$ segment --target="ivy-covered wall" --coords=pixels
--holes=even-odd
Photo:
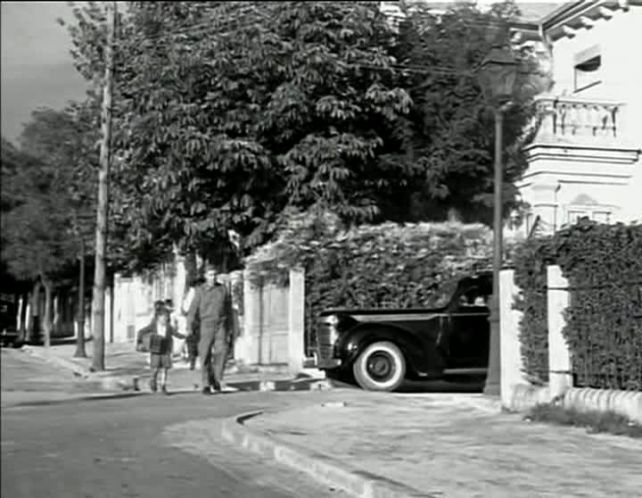
[[[517,248],[514,253],[513,262],[515,269],[515,284],[521,289],[521,293],[516,299],[515,308],[521,311],[522,315],[519,325],[519,334],[523,363],[526,373],[531,382],[535,384],[548,382],[548,338],[547,315],[547,265],[556,263],[552,248],[553,244],[551,237],[529,240]]]
[[[314,341],[314,329],[321,311],[333,307],[432,307],[444,304],[454,290],[459,279],[481,269],[489,268],[492,252],[492,234],[484,225],[466,225],[459,223],[428,223],[400,225],[391,223],[374,226],[363,226],[344,231],[330,215],[324,218],[304,217],[294,221],[276,242],[263,248],[246,261],[250,273],[285,283],[285,269],[297,266],[304,267],[306,278],[306,334],[309,344]]]
[[[532,378],[546,381],[548,365],[546,290],[546,265],[558,264],[569,283],[570,304],[566,311],[566,324],[563,333],[569,345],[576,386],[602,388],[642,390],[642,225],[607,225],[581,220],[578,224],[547,238],[528,241],[516,252],[514,261],[516,284],[522,288],[522,295],[515,306],[524,313],[520,328],[520,337],[526,373]]]

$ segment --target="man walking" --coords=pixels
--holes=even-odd
[[[214,391],[220,391],[227,353],[226,302],[227,298],[225,286],[220,284],[216,281],[216,268],[211,264],[207,264],[205,270],[205,283],[197,288],[189,308],[187,319],[187,333],[192,333],[194,320],[198,317],[200,324],[200,337],[198,346],[201,362],[202,388],[203,394],[210,394]]]

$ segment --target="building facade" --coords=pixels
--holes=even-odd
[[[544,232],[554,231],[585,216],[600,222],[642,222],[642,66],[636,53],[642,45],[642,0],[586,0],[565,3],[538,22],[520,26],[516,34],[521,43],[539,43],[549,48],[553,85],[551,91],[536,98],[538,127],[534,141],[525,149],[529,166],[518,185],[522,198],[529,207],[524,228],[528,234],[536,221]]]

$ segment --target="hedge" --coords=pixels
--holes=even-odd
[[[333,307],[373,307],[386,308],[431,307],[443,305],[455,289],[458,279],[490,266],[492,254],[492,234],[485,226],[456,223],[425,223],[400,225],[392,223],[343,229],[332,215],[326,214],[322,216],[305,215],[295,218],[277,241],[262,248],[245,262],[250,275],[259,275],[282,284],[286,283],[284,270],[298,266],[305,269],[306,291],[306,336],[314,338],[314,327],[322,310]]]
[[[548,382],[548,336],[547,313],[547,265],[555,263],[555,258],[551,248],[552,243],[551,237],[529,240],[515,250],[513,261],[515,269],[515,283],[521,290],[513,306],[522,312],[521,319],[519,323],[519,338],[524,368],[527,375],[532,383],[539,384]]]
[[[566,311],[566,323],[563,334],[569,346],[576,386],[602,388],[642,390],[642,226],[617,224],[613,225],[598,224],[585,219],[551,237],[526,242],[515,254],[516,284],[522,288],[522,295],[516,306],[525,313],[519,328],[526,373],[535,378],[546,380],[548,351],[546,313],[546,265],[558,264],[569,283],[570,304]]]

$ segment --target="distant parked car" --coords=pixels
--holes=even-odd
[[[489,343],[488,300],[492,292],[492,274],[484,273],[475,276],[462,279],[447,305],[437,309],[329,309],[321,313],[321,322],[317,330],[317,342],[314,362],[315,366],[333,376],[353,375],[357,383],[364,389],[379,391],[392,391],[400,387],[405,379],[423,379],[438,378],[448,375],[485,375],[488,363]]]

